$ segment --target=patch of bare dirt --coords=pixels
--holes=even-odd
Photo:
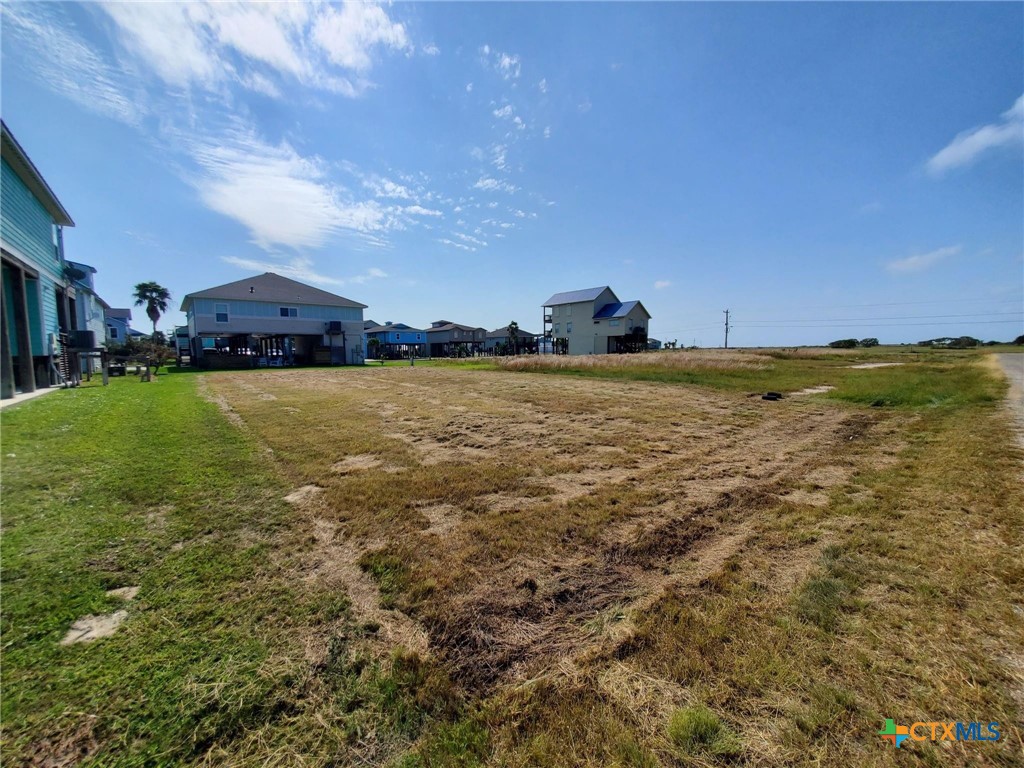
[[[63,729],[34,743],[29,753],[28,764],[32,768],[70,768],[78,765],[98,751],[100,746],[95,734],[97,719],[96,715],[84,715],[76,727]]]
[[[904,363],[896,362],[872,362],[870,363],[864,363],[847,366],[848,368],[855,369],[872,369],[905,365]]]
[[[361,454],[363,455],[350,456],[333,464],[331,468],[334,473],[343,475],[365,470],[381,467],[383,463],[380,458],[370,454]]]
[[[114,634],[128,616],[127,610],[119,610],[110,614],[94,615],[87,615],[74,622],[65,637],[60,641],[60,645],[68,645],[89,642]]]
[[[312,484],[308,484],[300,487],[283,497],[288,504],[299,505],[306,503],[312,498],[317,496],[323,493],[324,488],[320,486]]]

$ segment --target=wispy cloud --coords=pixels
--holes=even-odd
[[[654,282],[654,288],[657,290],[661,290],[669,287],[673,284],[668,280],[659,280]]]
[[[513,107],[510,105],[506,105],[502,107],[494,110],[493,109],[492,113],[495,117],[502,118],[508,118],[512,116],[513,112]]]
[[[422,47],[423,53],[430,56],[436,56],[440,54],[440,48],[436,44],[432,43],[428,43]]]
[[[901,274],[920,272],[933,266],[944,259],[959,254],[963,246],[956,245],[939,248],[926,253],[912,255],[908,257],[891,261],[885,265],[886,270],[892,273]]]
[[[24,62],[39,82],[64,97],[91,111],[131,125],[138,125],[148,110],[142,90],[131,84],[124,74],[104,61],[97,53],[74,34],[69,19],[64,17],[62,5],[55,3],[3,3],[0,9],[4,32],[20,37],[33,52],[31,63]]]
[[[454,241],[448,238],[442,238],[438,240],[438,242],[445,245],[469,252],[474,252],[477,250],[475,247]]]
[[[511,183],[484,176],[479,179],[474,185],[474,189],[479,189],[485,191],[504,191],[511,194],[516,192],[519,188]]]
[[[537,87],[541,93],[548,93],[548,86],[546,78],[542,78],[539,82]]]
[[[993,149],[1018,144],[1024,142],[1024,95],[1021,95],[1011,108],[1002,114],[999,121],[968,130],[958,135],[945,147],[927,161],[927,170],[934,176],[940,176],[952,169],[972,164],[983,154]]]
[[[268,250],[277,244],[293,247],[320,247],[333,234],[346,230],[357,233],[379,232],[388,228],[390,220],[389,212],[374,201],[354,200],[346,191],[327,180],[320,159],[300,156],[286,141],[276,145],[267,144],[247,130],[235,129],[213,139],[192,141],[192,154],[200,172],[191,180],[204,203],[211,209],[236,220],[248,229],[255,243]]]
[[[509,54],[492,49],[487,43],[479,48],[481,60],[485,65],[493,68],[503,79],[508,80],[518,79],[521,73],[521,64],[520,57],[515,54]]]
[[[284,261],[275,261],[271,259],[255,259],[231,256],[221,257],[224,262],[248,271],[273,272],[299,281],[321,285],[342,286],[350,284],[363,284],[371,280],[387,278],[387,273],[378,268],[370,268],[366,272],[345,278],[338,278],[323,274],[316,269],[312,260],[306,257],[296,256]]]
[[[408,206],[402,209],[403,212],[407,214],[432,217],[443,217],[443,212],[439,210],[425,208],[419,205],[414,205],[412,206]]]

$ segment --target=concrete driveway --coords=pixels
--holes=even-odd
[[[1010,390],[1008,394],[1007,401],[1017,418],[1020,429],[1019,436],[1024,443],[1024,353],[1008,353],[1006,354],[997,354],[996,358],[1006,374],[1010,383]]]

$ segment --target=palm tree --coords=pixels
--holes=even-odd
[[[156,334],[156,326],[161,314],[167,312],[171,295],[169,291],[155,282],[150,281],[136,284],[133,295],[135,300],[134,305],[139,306],[145,305],[147,314],[153,325],[153,333]]]
[[[510,346],[513,351],[513,355],[518,355],[518,339],[519,327],[517,321],[512,321],[507,325],[507,330]]]

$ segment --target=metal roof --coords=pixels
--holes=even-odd
[[[607,304],[594,314],[594,319],[611,318],[620,318],[625,316],[639,304],[646,314],[646,310],[637,299],[632,301],[611,303]]]
[[[130,308],[105,308],[105,318],[112,318],[131,321],[132,317],[132,313]]]
[[[607,285],[594,288],[558,293],[549,298],[542,306],[550,306],[588,301],[592,301],[596,299],[606,290],[611,292],[614,297],[614,293]]]
[[[437,332],[442,332],[456,329],[468,331],[486,330],[479,327],[473,327],[455,323],[447,323],[446,325],[434,327],[426,329],[426,333]]]
[[[508,326],[506,326],[487,333],[487,338],[507,338],[509,335],[508,330]],[[531,333],[520,328],[517,333],[517,336],[521,338],[532,338],[536,336],[536,334]]]
[[[366,305],[273,273],[269,272],[260,275],[185,295],[180,310],[185,311],[191,300],[198,298],[253,301],[358,308],[366,309]]]
[[[402,323],[390,323],[392,324],[377,325],[370,327],[364,329],[366,333],[378,333],[390,331],[403,332],[423,332],[423,329],[415,328]]]
[[[75,227],[74,222],[27,154],[14,137],[5,122],[0,119],[0,134],[2,134],[2,146],[0,146],[0,154],[39,201],[58,225]]]

